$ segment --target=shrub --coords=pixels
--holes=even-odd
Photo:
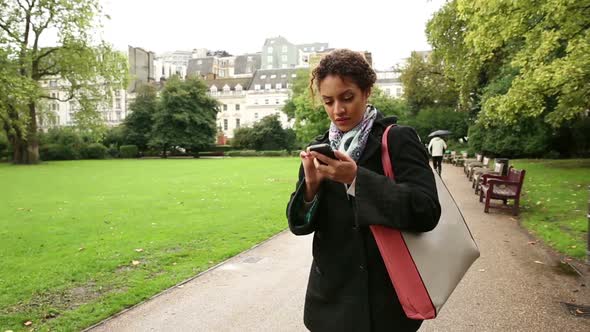
[[[119,156],[119,150],[116,145],[112,144],[111,144],[108,149],[107,152],[108,156],[112,158],[118,158]]]
[[[289,154],[287,150],[276,150],[274,151],[261,151],[259,152],[260,156],[270,157],[281,156],[288,156]]]
[[[72,160],[79,159],[80,155],[78,151],[71,145],[65,145],[50,143],[51,144],[46,144],[40,147],[40,151],[39,149],[41,159],[46,161],[55,160]]]
[[[252,150],[235,150],[231,151],[225,152],[226,156],[235,157],[249,157],[258,156],[258,154],[256,151]]]
[[[92,143],[82,147],[80,153],[82,158],[85,159],[105,159],[107,154],[107,149],[103,144],[97,143]]]
[[[121,158],[137,158],[138,156],[138,147],[135,145],[124,145],[120,147],[119,154]]]

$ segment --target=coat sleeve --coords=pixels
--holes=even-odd
[[[304,203],[304,195],[306,186],[303,168],[301,164],[299,171],[299,178],[295,190],[291,195],[286,211],[289,227],[292,233],[296,235],[306,235],[315,231],[317,215],[316,211],[321,197],[321,185],[320,190],[317,195],[312,204],[308,206]]]
[[[421,144],[415,131],[409,127],[395,127],[389,132],[388,145],[396,181],[363,167],[359,167],[357,172],[355,206],[358,226],[377,225],[382,225],[406,231],[426,232],[435,228],[440,217],[441,209],[438,198],[434,176],[428,164],[427,152]]]

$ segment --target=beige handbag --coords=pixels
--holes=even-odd
[[[424,233],[402,232],[396,229],[378,225],[371,225],[372,231],[400,302],[408,318],[422,320],[435,318],[464,275],[476,259],[480,256],[480,252],[466,223],[452,196],[439,175],[434,172],[439,201],[441,206],[441,216],[438,224],[434,230]],[[391,126],[386,129],[382,139],[382,158],[383,168],[387,176],[394,179],[393,170],[387,145],[387,137]]]

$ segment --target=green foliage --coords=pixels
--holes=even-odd
[[[108,157],[113,158],[118,158],[119,156],[119,148],[115,145],[109,145],[108,150],[107,148],[107,153]]]
[[[101,142],[106,146],[115,146],[116,148],[127,143],[126,138],[126,128],[124,124],[120,126],[110,127],[106,132],[104,138]]]
[[[158,100],[155,87],[150,84],[140,86],[137,92],[137,95],[133,103],[131,103],[130,108],[131,113],[126,118],[124,122],[125,134],[125,143],[137,145],[140,151],[145,151],[148,147],[149,140],[151,136],[153,120],[155,115],[158,110]]]
[[[217,101],[207,95],[207,86],[197,78],[192,78],[182,81],[176,76],[168,80],[161,96],[160,106],[154,117],[153,129],[149,144],[154,147],[158,147],[162,151],[166,151],[172,147],[180,147],[195,153],[207,149],[215,143],[216,127]]]
[[[448,130],[452,132],[451,139],[458,139],[467,136],[468,126],[469,121],[468,114],[464,112],[460,112],[448,107],[429,107],[422,110],[415,116],[408,118],[406,124],[412,127],[414,127],[424,142],[427,142],[429,134],[436,130]]]
[[[137,146],[135,145],[124,145],[119,148],[119,154],[120,158],[137,158],[139,155],[139,151]]]
[[[41,145],[50,144],[57,144],[65,146],[72,146],[74,150],[79,151],[84,143],[82,136],[75,128],[69,127],[57,127],[53,128],[50,128],[47,133],[40,133],[39,138]]]
[[[385,95],[382,90],[375,85],[372,90],[371,95],[369,99],[369,103],[371,104],[386,116],[396,116],[399,122],[402,122],[410,116],[410,110],[407,103],[404,99],[395,98]]]
[[[107,147],[100,143],[93,143],[86,145],[82,146],[80,153],[82,159],[105,159],[107,155]]]
[[[427,32],[429,41],[435,47],[435,54],[441,57],[447,75],[456,81],[461,97],[461,105],[466,109],[481,107],[480,120],[491,125],[514,124],[524,118],[540,118],[557,128],[585,113],[590,107],[590,87],[587,83],[590,78],[590,6],[586,3],[567,0],[513,1],[454,0],[447,3],[428,24]],[[502,85],[501,89],[487,88],[490,84]],[[496,94],[490,92],[496,90]]]
[[[101,9],[98,0],[35,1],[24,3],[17,1],[0,0],[0,7],[3,14],[0,20],[0,78],[0,123],[13,145],[15,163],[38,163],[37,119],[43,117],[43,101],[56,99],[42,89],[40,81],[58,78],[69,83],[63,86],[64,100],[76,99],[80,103],[81,111],[77,112],[75,120],[78,129],[93,136],[93,141],[99,141],[104,133],[105,128],[97,111],[100,105],[106,103],[112,87],[122,87],[126,85],[127,71],[127,62],[125,56],[116,51],[109,45],[101,41],[96,42],[95,31],[101,16]],[[55,35],[56,39],[52,47],[40,47],[41,42],[49,35]]]
[[[5,155],[6,157],[7,150],[9,146],[9,143],[6,136],[5,135],[1,130],[0,133],[0,159],[2,159]]]
[[[433,55],[424,56],[416,52],[412,52],[411,56],[406,64],[401,70],[400,80],[402,81],[404,88],[404,97],[409,107],[413,114],[417,114],[422,109],[426,107],[441,106],[455,107],[457,103],[457,93],[455,87],[454,82],[447,77],[443,70],[441,61]]]
[[[480,123],[475,124],[469,128],[469,145],[476,151],[494,155],[500,157],[517,158],[524,157],[542,157],[549,149],[552,136],[551,128],[539,119],[526,119],[514,125],[508,126],[491,126],[485,127]]]
[[[289,129],[283,129],[280,122],[278,115],[270,115],[255,123],[251,128],[247,127],[240,128],[234,131],[234,136],[232,143],[235,148],[259,150],[277,150],[282,149],[291,150],[295,144],[295,135],[293,131]]]
[[[47,161],[58,160],[75,160],[80,158],[80,153],[78,149],[73,145],[66,145],[54,143],[50,143],[41,146],[40,150],[40,154],[41,160]]]
[[[233,150],[225,153],[226,156],[233,157],[286,157],[291,155],[294,151],[290,153],[289,151],[285,150],[267,150],[263,151],[247,150]],[[297,152],[297,156],[298,154],[300,152]]]

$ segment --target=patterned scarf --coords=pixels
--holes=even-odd
[[[333,150],[338,150],[347,154],[356,162],[359,160],[361,155],[364,150],[367,140],[377,114],[377,111],[375,107],[369,104],[360,123],[352,129],[347,132],[343,132],[337,128],[337,126],[332,122],[329,131],[329,138],[330,144]]]

